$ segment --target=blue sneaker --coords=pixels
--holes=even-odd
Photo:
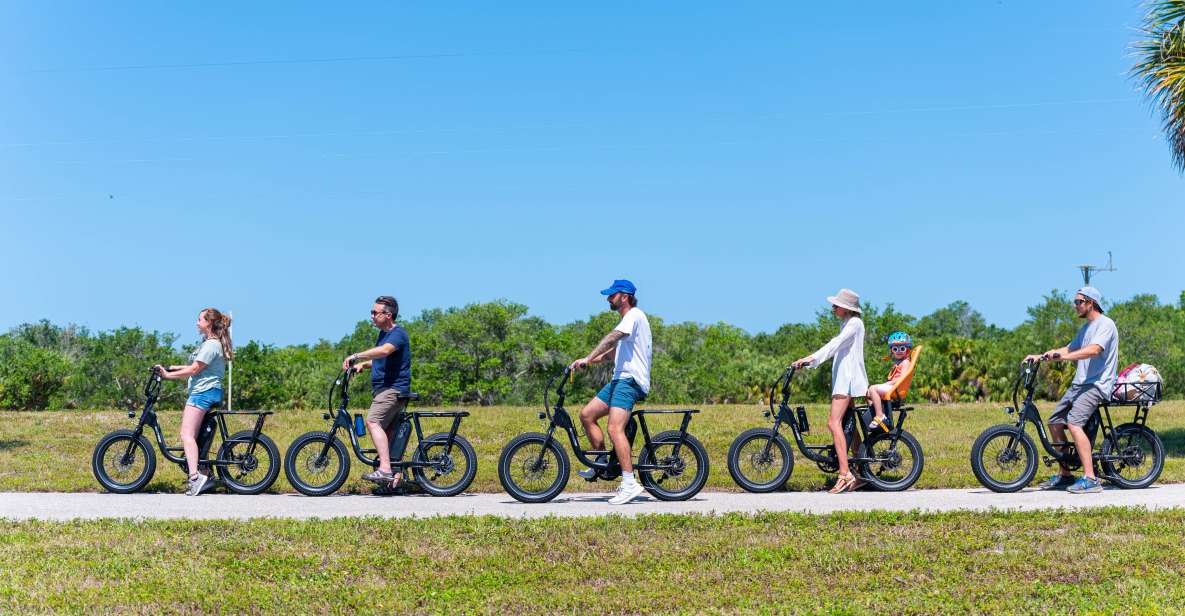
[[[1075,484],[1076,482],[1074,476],[1064,476],[1059,474],[1055,474],[1048,479],[1037,484],[1038,489],[1043,490],[1064,489]]]
[[[1086,477],[1082,477],[1070,487],[1066,490],[1070,493],[1076,494],[1097,493],[1104,492],[1099,480]]]

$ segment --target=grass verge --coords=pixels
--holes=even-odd
[[[135,426],[124,412],[46,411],[42,412],[0,412],[0,491],[99,491],[90,469],[91,452],[101,436],[110,431]],[[969,447],[985,428],[1010,418],[996,405],[918,405],[905,425],[921,442],[925,455],[925,470],[916,488],[950,488],[978,486],[969,466]],[[543,429],[543,423],[535,418],[539,409],[522,407],[471,408],[472,414],[461,427],[461,433],[473,443],[479,458],[477,477],[471,489],[480,492],[500,492],[496,471],[497,459],[502,447],[516,434]],[[755,405],[717,405],[704,407],[691,423],[690,431],[702,441],[709,452],[711,469],[707,490],[738,490],[728,474],[725,457],[732,440],[746,428],[769,425]],[[1167,458],[1160,483],[1185,482],[1185,401],[1168,401],[1155,406],[1150,413],[1149,426],[1159,432],[1166,445]],[[269,417],[265,429],[283,452],[298,434],[327,427],[318,410],[287,410]],[[796,453],[795,469],[787,487],[792,490],[819,490],[833,478]],[[183,474],[175,465],[167,464],[158,453],[158,469],[149,490],[173,492],[183,491]],[[830,442],[825,427],[823,406],[807,407],[813,432],[807,439],[814,443]],[[180,411],[164,408],[159,414],[166,437],[176,445]],[[358,478],[369,468],[354,459],[350,479],[342,491],[369,492],[370,486]],[[588,484],[577,479],[569,484],[570,489],[608,490],[614,486],[603,482]],[[669,417],[652,422],[652,432],[676,428],[678,417]],[[445,420],[425,420],[426,433],[448,430]],[[1116,424],[1130,420],[1130,409],[1117,409],[1113,416]],[[271,491],[288,492],[293,490],[281,475]],[[250,428],[249,420],[237,419],[231,430]],[[1052,410],[1051,404],[1042,405],[1044,411]]]
[[[488,517],[453,517],[411,521],[373,519],[137,522],[116,520],[59,523],[0,521],[0,611],[129,612],[173,613],[208,612],[554,613],[593,610],[602,613],[693,613],[716,612],[988,613],[1175,612],[1185,599],[1185,553],[1179,541],[1185,533],[1185,511],[1103,509],[1079,512],[899,514],[857,513],[816,516],[788,513],[725,516],[669,515],[625,518],[511,520]]]

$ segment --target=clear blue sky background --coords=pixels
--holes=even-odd
[[[811,318],[840,285],[919,316],[961,298],[1002,326],[1016,325],[1045,292],[1078,286],[1077,263],[1103,261],[1112,249],[1119,270],[1096,280],[1110,299],[1149,291],[1172,303],[1184,288],[1185,183],[1172,168],[1156,122],[1125,76],[1140,8],[1131,1],[1006,1],[916,3],[415,3],[350,4],[7,2],[0,6],[0,329],[42,318],[100,329],[132,324],[190,335],[196,310],[208,304],[235,311],[237,336],[282,344],[339,338],[366,315],[375,294],[395,293],[409,316],[425,309],[508,297],[555,323],[583,318],[604,307],[597,291],[617,276],[634,279],[644,308],[673,321],[726,321],[756,332]]]

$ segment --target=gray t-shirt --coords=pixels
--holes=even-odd
[[[215,339],[207,339],[189,356],[190,365],[195,361],[203,362],[207,366],[202,371],[190,377],[188,383],[189,393],[197,393],[216,388],[221,388],[226,365],[222,347],[220,341]]]
[[[1118,335],[1116,325],[1112,319],[1104,315],[1100,316],[1082,326],[1068,347],[1071,352],[1096,343],[1102,348],[1102,353],[1092,358],[1078,360],[1073,385],[1095,385],[1109,395],[1116,382],[1118,367]]]

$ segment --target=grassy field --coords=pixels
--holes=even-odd
[[[337,519],[328,521],[168,522],[97,521],[61,523],[0,521],[0,611],[183,613],[207,612],[548,613],[590,610],[596,613],[814,612],[873,613],[1176,613],[1185,599],[1184,511],[1108,509],[1087,512],[803,515],[795,514],[520,520],[472,517],[419,520]]]
[[[135,425],[123,412],[62,411],[58,412],[0,412],[0,491],[95,491],[99,489],[89,469],[93,446],[104,433]],[[968,462],[970,447],[977,435],[989,426],[1009,418],[998,405],[918,405],[905,426],[920,440],[925,452],[925,469],[917,488],[968,487],[977,485]],[[473,414],[463,424],[460,432],[472,442],[479,456],[478,473],[472,491],[501,491],[496,475],[497,456],[507,441],[518,433],[543,429],[535,408],[515,407],[470,408]],[[705,406],[691,423],[691,432],[703,442],[710,455],[711,473],[707,489],[735,490],[724,459],[734,437],[747,428],[768,425],[757,405]],[[1148,425],[1162,435],[1168,456],[1160,482],[1185,482],[1185,401],[1169,401],[1153,407]],[[265,430],[283,451],[296,436],[307,431],[326,429],[320,410],[282,411],[270,417]],[[787,488],[794,490],[818,490],[832,478],[797,454],[795,469]],[[158,455],[158,469],[149,490],[172,492],[183,490],[183,473]],[[811,442],[829,442],[824,425],[824,406],[810,406]],[[160,413],[167,439],[176,443],[180,412],[172,409]],[[356,478],[369,468],[355,460],[344,491],[369,491],[370,485]],[[568,489],[609,489],[613,486],[604,482],[589,484],[574,477]],[[652,424],[653,430],[677,427],[677,419],[667,418]],[[1130,410],[1120,408],[1114,416],[1117,423],[1130,420]],[[282,474],[272,491],[292,491]],[[428,431],[446,430],[447,424],[440,420],[425,426]],[[250,427],[248,421],[239,419],[238,430]],[[1047,412],[1053,405],[1047,402],[1041,406]]]

